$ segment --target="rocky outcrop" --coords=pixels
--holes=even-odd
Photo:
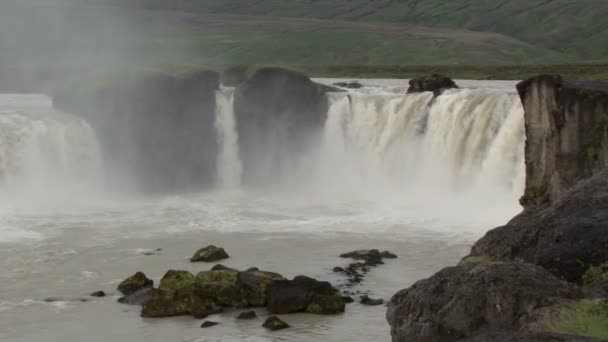
[[[608,136],[606,128],[608,127],[608,83],[590,82],[566,82],[559,76],[544,75],[535,77],[519,83],[517,87],[525,112],[526,138],[525,156],[526,162],[526,191],[520,202],[526,207],[551,203],[556,201],[570,188],[582,180],[589,177],[608,165]]]
[[[118,290],[124,294],[127,295],[131,294],[143,288],[151,288],[153,285],[153,280],[148,279],[145,274],[141,272],[138,272],[133,275],[122,281],[118,286]]]
[[[179,74],[151,73],[126,74],[88,79],[78,84],[53,90],[54,105],[62,110],[85,117],[95,130],[100,141],[106,163],[112,167],[106,169],[109,180],[114,182],[114,186],[123,189],[129,186],[144,192],[168,192],[196,189],[212,185],[216,175],[216,163],[218,146],[215,127],[216,91],[219,86],[219,74],[211,71],[196,71]]]
[[[234,105],[239,141],[240,154],[243,164],[243,181],[249,185],[265,185],[277,182],[277,179],[297,170],[308,167],[308,165],[298,165],[298,160],[304,157],[313,146],[321,141],[320,134],[326,118],[328,105],[325,94],[330,88],[311,81],[306,75],[290,70],[278,68],[261,68],[254,72],[252,76],[236,88],[234,101]]]
[[[489,257],[496,260],[517,260],[533,263],[546,269],[555,275],[572,282],[579,282],[590,267],[601,265],[608,261],[608,171],[604,171],[589,179],[584,181],[570,190],[552,205],[536,210],[529,210],[517,216],[506,225],[490,231],[472,247],[471,255]]]
[[[474,337],[461,340],[461,342],[601,342],[602,340],[587,337],[548,333],[524,333],[502,332],[494,332],[490,333],[486,333],[478,335]]]
[[[344,312],[344,300],[328,282],[320,282],[314,279],[303,276],[299,276],[291,280],[283,280],[273,281],[268,288],[268,297],[267,308],[270,313],[277,314],[285,314],[305,311],[310,313],[327,314],[332,314]]]
[[[409,288],[398,292],[390,301],[387,316],[394,342],[448,342],[455,341],[489,331],[525,331],[541,317],[545,317],[545,310],[552,307],[564,305],[568,300],[575,300],[583,296],[578,287],[558,279],[542,268],[530,264],[520,263],[463,262],[458,266],[446,268],[429,278],[419,281]]]
[[[410,86],[408,89],[407,93],[432,92],[437,96],[441,94],[445,90],[449,89],[458,88],[455,82],[450,78],[446,76],[437,74],[431,74],[433,75],[424,76],[412,79],[409,82]]]
[[[229,258],[229,256],[223,248],[218,247],[211,245],[200,249],[191,257],[190,262],[212,262],[224,259]]]

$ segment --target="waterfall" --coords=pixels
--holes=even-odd
[[[33,197],[37,199],[53,193],[66,195],[73,190],[80,189],[100,180],[102,170],[99,145],[92,129],[83,119],[53,110],[49,99],[40,95],[0,95],[0,191],[2,196]]]
[[[242,164],[239,158],[238,139],[233,105],[234,101],[234,89],[226,88],[219,90],[216,94],[216,126],[220,148],[218,158],[218,185],[223,189],[237,189],[240,185],[242,170]]]
[[[334,193],[360,191],[365,195],[377,193],[380,197],[395,193],[415,191],[428,194],[462,193],[471,189],[499,191],[516,199],[523,191],[525,173],[524,166],[524,132],[523,109],[516,94],[499,90],[477,89],[458,89],[449,91],[436,98],[430,93],[399,95],[345,94],[337,93],[329,95],[330,107],[324,131],[324,142],[320,156],[317,173],[323,184],[323,189]]]

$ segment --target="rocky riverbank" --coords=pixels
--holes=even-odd
[[[518,89],[525,110],[527,183],[522,202],[526,209],[506,225],[490,231],[472,247],[471,253],[456,266],[445,268],[433,276],[397,293],[390,301],[387,316],[394,342],[495,341],[584,341],[608,338],[608,175],[605,169],[607,151],[605,122],[608,118],[608,85],[604,83],[567,83],[557,76],[540,76],[520,83]]]

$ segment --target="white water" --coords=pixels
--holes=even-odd
[[[137,308],[116,304],[117,295],[84,303],[74,300],[98,289],[114,294],[118,281],[140,269],[157,281],[168,268],[198,271],[210,267],[187,262],[194,249],[211,243],[225,247],[231,256],[226,265],[239,268],[255,266],[292,276],[303,274],[338,283],[345,280],[330,271],[335,266],[345,266],[337,254],[357,248],[379,248],[394,251],[400,258],[372,271],[360,290],[371,290],[373,295],[387,299],[395,292],[445,266],[454,263],[467,252],[470,244],[491,227],[504,223],[520,210],[517,202],[523,183],[523,115],[516,96],[510,89],[481,86],[449,92],[434,100],[430,94],[404,95],[381,85],[355,92],[329,95],[330,109],[317,147],[302,165],[312,166],[313,171],[289,180],[288,192],[250,191],[241,187],[242,172],[231,89],[219,91],[216,125],[220,146],[218,158],[218,192],[145,198],[101,194],[96,189],[103,171],[95,136],[88,125],[77,117],[53,111],[47,98],[39,96],[0,96],[0,155],[5,188],[0,191],[0,269],[0,339],[4,341],[20,342],[65,341],[274,341],[384,341],[389,339],[384,307],[347,306],[347,314],[336,316],[290,315],[282,317],[294,327],[281,333],[269,333],[260,327],[262,321],[238,322],[233,311],[209,318],[222,324],[204,332],[199,327],[201,322],[188,317],[157,320],[142,320]],[[160,247],[164,250],[151,257],[140,254]],[[48,304],[43,298],[62,296],[65,300]]]

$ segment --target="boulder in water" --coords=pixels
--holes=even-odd
[[[200,249],[190,258],[191,262],[212,262],[224,259],[229,258],[229,256],[223,248],[221,248],[211,245]]]
[[[433,75],[424,76],[412,79],[409,82],[410,86],[407,93],[432,92],[437,96],[441,94],[446,89],[458,88],[455,82],[450,78],[446,76],[437,74],[431,74]]]
[[[276,280],[285,280],[285,278],[279,274],[271,272],[255,271],[249,271],[245,272],[238,273],[237,283],[243,292],[247,303],[251,306],[266,306],[268,299],[268,289],[271,283],[272,283]]]
[[[147,278],[145,274],[141,272],[137,272],[137,273],[129,277],[123,281],[118,285],[118,290],[124,294],[128,295],[142,288],[151,287],[153,286],[153,281]]]
[[[306,311],[307,307],[312,303],[314,297],[319,295],[332,296],[338,292],[327,282],[321,282],[311,278],[303,276],[299,276],[291,280],[276,280],[271,283],[268,288],[268,299],[267,308],[270,313],[277,314],[283,314]]]
[[[243,312],[238,315],[237,319],[245,319],[250,320],[248,319],[253,319],[257,318],[257,316],[256,312],[252,310],[252,311]]]
[[[290,327],[289,325],[275,316],[271,316],[263,323],[263,327],[269,330],[274,331],[285,329]]]
[[[373,306],[378,306],[384,304],[384,300],[382,299],[373,299],[371,298],[367,295],[363,295],[360,299],[360,303],[364,305]]]
[[[208,321],[206,321],[201,324],[201,328],[207,328],[215,326],[219,324],[218,322]]]
[[[305,312],[314,314],[325,315],[332,315],[342,313],[345,311],[345,301],[343,297],[339,295],[315,295],[309,305],[306,307]]]
[[[118,302],[122,304],[133,305],[143,305],[147,301],[153,298],[158,295],[158,290],[154,288],[150,287],[144,287],[130,294],[125,296],[118,299]]]
[[[105,297],[106,295],[107,294],[103,291],[96,291],[92,293],[91,292],[90,296],[95,297]]]
[[[458,266],[445,268],[431,277],[417,282],[409,288],[399,292],[390,300],[386,318],[391,326],[393,341],[423,342],[434,341],[455,341],[489,331],[515,331],[524,330],[538,319],[547,317],[539,313],[550,308],[557,307],[581,298],[582,294],[578,287],[561,280],[545,270],[532,264],[520,263],[470,262]]]

